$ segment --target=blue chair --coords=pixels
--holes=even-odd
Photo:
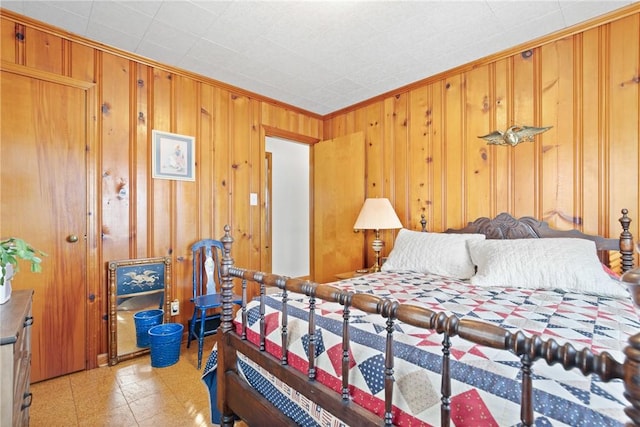
[[[220,292],[221,278],[221,272],[220,267],[223,248],[222,242],[211,239],[204,239],[192,244],[193,272],[193,296],[191,301],[194,305],[194,311],[190,323],[187,344],[188,349],[192,339],[196,339],[198,343],[198,370],[201,366],[204,337],[216,333],[220,322],[221,315],[220,310],[215,310],[222,307],[222,300]],[[234,303],[241,304],[241,297],[234,295]]]

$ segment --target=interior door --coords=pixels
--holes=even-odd
[[[49,81],[44,77],[23,75],[3,69],[1,77],[0,202],[0,237],[17,236],[48,254],[43,260],[41,274],[30,274],[28,265],[23,265],[12,282],[14,289],[34,289],[33,312],[31,378],[34,382],[85,369],[86,359],[86,248],[85,237],[87,228],[86,173],[85,157],[87,112],[86,89],[59,81]]]
[[[355,233],[353,227],[359,212],[365,199],[365,165],[364,136],[361,131],[350,135],[319,142],[313,146],[313,191],[314,280],[320,283],[335,281],[335,274],[363,267],[363,250],[364,242],[363,233]]]

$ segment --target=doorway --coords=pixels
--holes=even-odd
[[[267,265],[271,265],[270,272],[293,277],[309,277],[311,273],[310,236],[311,236],[310,193],[311,184],[310,177],[310,145],[277,137],[267,136],[265,140],[265,179],[266,235],[267,252],[272,260],[267,260]]]

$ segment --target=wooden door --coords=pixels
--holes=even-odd
[[[86,359],[86,247],[85,238],[87,230],[86,173],[85,154],[86,136],[87,93],[83,88],[3,70],[1,77],[0,206],[0,237],[18,236],[49,255],[43,259],[43,273],[30,274],[28,265],[21,265],[20,271],[12,281],[14,289],[34,288],[31,379],[35,382],[85,369]]]
[[[335,281],[335,274],[363,267],[363,252],[364,242],[363,233],[355,233],[353,227],[359,212],[365,199],[365,162],[364,137],[362,131],[330,140],[322,141],[313,146],[313,192],[314,280],[320,283]]]

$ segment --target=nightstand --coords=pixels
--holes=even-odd
[[[348,279],[356,277],[365,275],[370,274],[370,271],[367,271],[355,270],[353,271],[336,274],[335,277],[340,280]]]

